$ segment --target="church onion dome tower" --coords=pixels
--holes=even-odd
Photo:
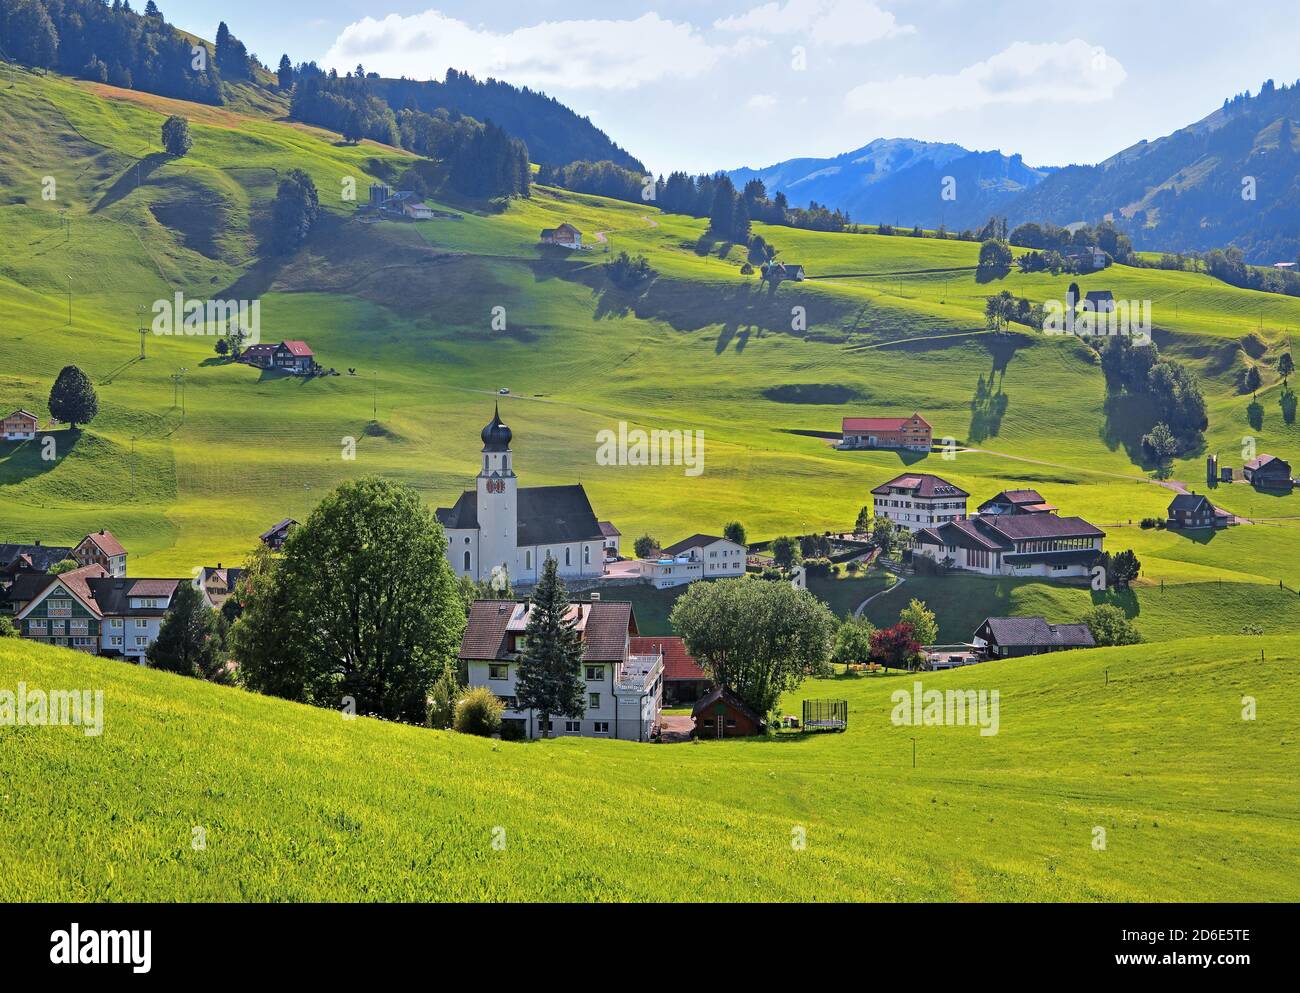
[[[482,451],[488,453],[509,451],[512,438],[512,433],[510,429],[500,418],[498,405],[491,421],[482,431],[481,436],[484,446]]]

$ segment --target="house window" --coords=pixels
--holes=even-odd
[[[600,693],[589,693],[589,708],[594,709],[599,709],[600,705]]]
[[[148,637],[137,636],[135,639],[135,647],[141,649],[148,647]]]
[[[593,733],[597,735],[607,735],[609,732],[609,721],[597,721],[593,723]]]
[[[571,548],[566,546],[565,551],[565,563],[566,567],[571,565]]]
[[[493,680],[504,680],[508,679],[508,664],[489,664],[489,678]]]
[[[565,729],[566,733],[580,733],[581,729],[580,721],[574,720],[565,720]]]
[[[147,629],[148,625],[148,621],[145,619],[136,619],[134,623],[134,627],[138,630]]]
[[[471,568],[471,554],[468,550],[464,552],[464,571],[468,573]]]
[[[109,619],[109,626],[111,630],[121,630],[123,626],[123,620],[119,618]]]
[[[537,724],[538,730],[544,732],[550,732],[553,728],[553,721],[548,719],[537,718]]]
[[[604,677],[604,667],[588,665],[586,668],[586,681],[602,681]]]
[[[46,602],[47,609],[46,612],[49,617],[66,617],[71,616],[72,608],[72,600],[57,600],[51,599]]]
[[[589,565],[591,560],[590,550],[590,546],[584,546],[584,564]]]

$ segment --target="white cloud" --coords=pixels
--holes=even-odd
[[[834,46],[862,45],[915,32],[914,26],[899,24],[894,14],[884,10],[873,0],[787,0],[784,4],[772,1],[741,14],[715,21],[714,27],[720,30],[762,35],[802,35],[817,43]]]
[[[358,64],[387,76],[438,77],[450,66],[482,77],[490,75],[537,88],[578,89],[583,88],[626,89],[667,78],[692,78],[710,70],[725,56],[749,46],[718,46],[708,43],[691,24],[672,22],[650,12],[633,20],[590,20],[548,21],[502,33],[477,28],[433,10],[409,16],[390,15],[380,20],[368,17],[346,26],[324,58],[325,66],[345,71]]]
[[[1077,38],[1065,43],[1016,43],[987,60],[969,66],[954,74],[907,77],[863,84],[846,93],[845,102],[849,110],[873,112],[901,117],[934,116],[953,111],[973,110],[996,104],[1025,104],[1038,103],[1081,104],[1098,103],[1110,99],[1128,76],[1123,66],[1102,49]]]
[[[757,110],[765,110],[770,109],[775,106],[777,102],[775,97],[771,94],[763,93],[753,94],[747,101],[745,105],[748,109]]]

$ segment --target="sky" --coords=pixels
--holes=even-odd
[[[1162,136],[1203,117],[1239,91],[1257,92],[1263,80],[1295,81],[1300,30],[1293,3],[1259,0],[1158,0],[1154,2],[1005,0],[663,0],[651,4],[632,0],[275,0],[158,0],[167,19],[210,40],[220,19],[272,68],[282,53],[344,72],[359,65],[383,75],[441,79],[448,66],[542,90],[591,120],[656,173],[760,167],[790,158],[834,156],[882,137],[954,142],[971,149],[1020,153],[1031,166],[1097,162],[1139,141]]]

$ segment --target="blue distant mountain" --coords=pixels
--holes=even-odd
[[[950,230],[980,227],[991,215],[1004,212],[1012,201],[1047,178],[1055,169],[1028,167],[1020,155],[1006,156],[997,151],[974,152],[955,144],[901,139],[877,139],[859,149],[830,158],[797,158],[759,169],[741,168],[727,172],[738,188],[756,177],[765,184],[769,196],[784,193],[791,206],[805,207],[811,201],[847,211],[855,222],[867,224],[886,223],[933,228],[943,224]],[[955,199],[944,199],[945,188],[955,194]]]

